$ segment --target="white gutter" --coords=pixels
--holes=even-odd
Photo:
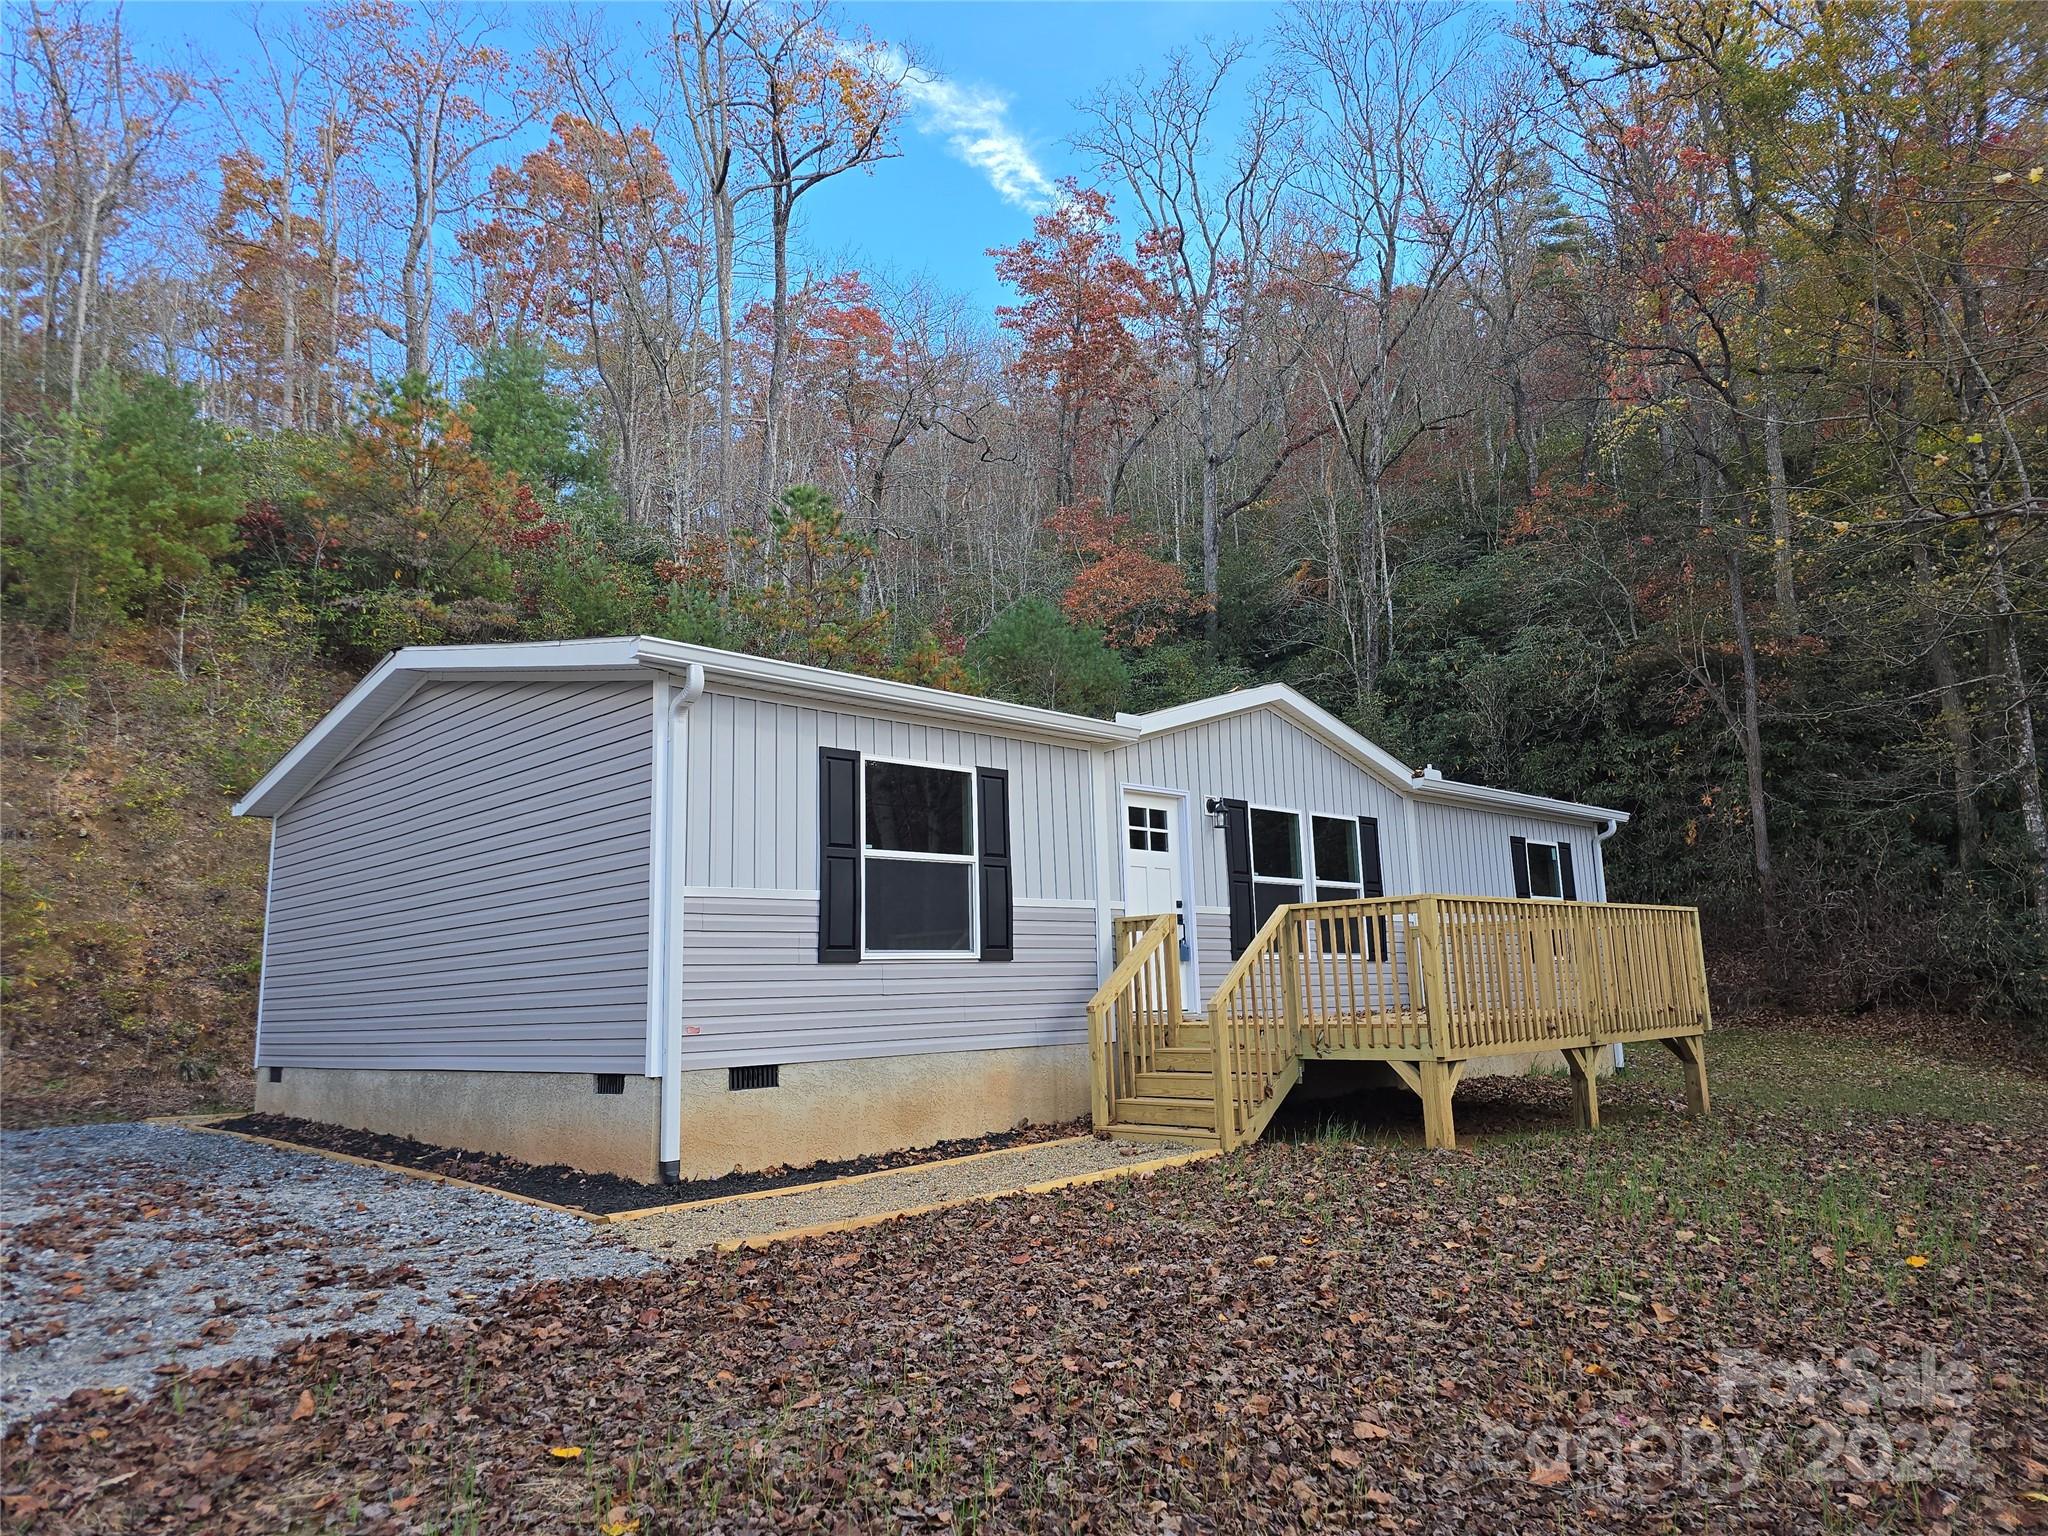
[[[660,1077],[658,1162],[663,1183],[679,1181],[684,1024],[681,982],[683,950],[684,857],[682,808],[687,784],[688,711],[703,694],[706,677],[701,663],[689,663],[680,681],[658,676],[654,688],[654,751],[651,820],[649,948],[649,1072]]]

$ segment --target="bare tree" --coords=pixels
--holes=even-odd
[[[1207,45],[1200,53],[1176,52],[1156,78],[1140,74],[1097,95],[1082,108],[1090,123],[1073,141],[1127,186],[1146,228],[1139,246],[1170,306],[1169,324],[1192,416],[1200,469],[1202,575],[1209,635],[1215,637],[1222,525],[1234,509],[1224,506],[1223,477],[1258,428],[1272,423],[1273,391],[1251,391],[1242,376],[1275,248],[1292,156],[1292,127],[1279,90],[1257,90],[1234,145],[1225,153],[1214,142],[1223,91],[1248,55],[1245,43]]]

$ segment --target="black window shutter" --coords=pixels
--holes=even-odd
[[[1226,863],[1232,958],[1242,955],[1257,932],[1251,859],[1249,803],[1241,799],[1224,799]]]
[[[820,748],[818,803],[820,860],[819,959],[820,963],[858,963],[861,953],[859,810],[860,806],[860,756],[845,749]]]
[[[1365,899],[1381,898],[1385,896],[1383,866],[1377,817],[1359,817],[1361,865],[1361,897]],[[1364,952],[1366,960],[1376,960],[1389,953],[1388,946],[1387,919],[1379,916],[1367,924],[1364,940]]]
[[[1362,897],[1367,899],[1380,898],[1385,895],[1382,861],[1377,817],[1358,817],[1360,837]]]
[[[979,876],[982,944],[980,958],[984,961],[1009,961],[1014,958],[1013,891],[1006,769],[982,768],[977,770],[979,813]]]
[[[1510,836],[1510,847],[1516,897],[1527,898],[1531,896],[1531,883],[1527,851],[1527,840],[1519,836]]]
[[[1577,901],[1571,846],[1561,838],[1557,845],[1560,879],[1560,888],[1563,899],[1570,901]]]

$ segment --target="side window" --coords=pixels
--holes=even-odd
[[[1531,896],[1538,899],[1559,900],[1564,899],[1558,847],[1557,843],[1529,842],[1527,848],[1530,889]]]
[[[1255,925],[1262,925],[1277,907],[1302,901],[1303,872],[1301,865],[1300,818],[1294,813],[1253,807],[1249,813]]]
[[[974,952],[974,775],[972,771],[869,759],[864,763],[862,865],[864,886],[865,948],[870,954],[965,954]]]

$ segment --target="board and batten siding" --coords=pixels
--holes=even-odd
[[[1527,816],[1419,801],[1415,803],[1422,873],[1421,890],[1438,893],[1512,898],[1516,895],[1510,841],[1517,836],[1533,841],[1566,843],[1570,846],[1578,898],[1585,901],[1606,901],[1602,853],[1595,828],[1587,824],[1545,820]]]
[[[1015,960],[998,964],[964,959],[865,960],[855,965],[823,965],[817,960],[817,896],[696,890],[686,896],[681,983],[685,1069],[1019,1047],[1087,1044],[1086,1006],[1096,987],[1095,915],[1088,905],[1018,903],[1015,909]]]
[[[652,687],[646,682],[470,682],[425,684],[276,821],[258,1035],[258,1066],[641,1073],[646,1065],[652,758]]]
[[[1256,710],[1146,738],[1111,754],[1116,784],[1185,790],[1191,795],[1197,907],[1229,907],[1223,833],[1202,810],[1209,797],[1241,798],[1255,806],[1340,817],[1378,817],[1384,886],[1389,894],[1411,890],[1404,798],[1358,765],[1276,713]]]
[[[714,690],[693,705],[688,722],[688,790],[684,812],[686,882],[692,889],[754,890],[815,895],[818,884],[818,750],[827,747],[855,750],[864,756],[1008,770],[1016,898],[1092,902],[1095,794],[1088,750]]]

